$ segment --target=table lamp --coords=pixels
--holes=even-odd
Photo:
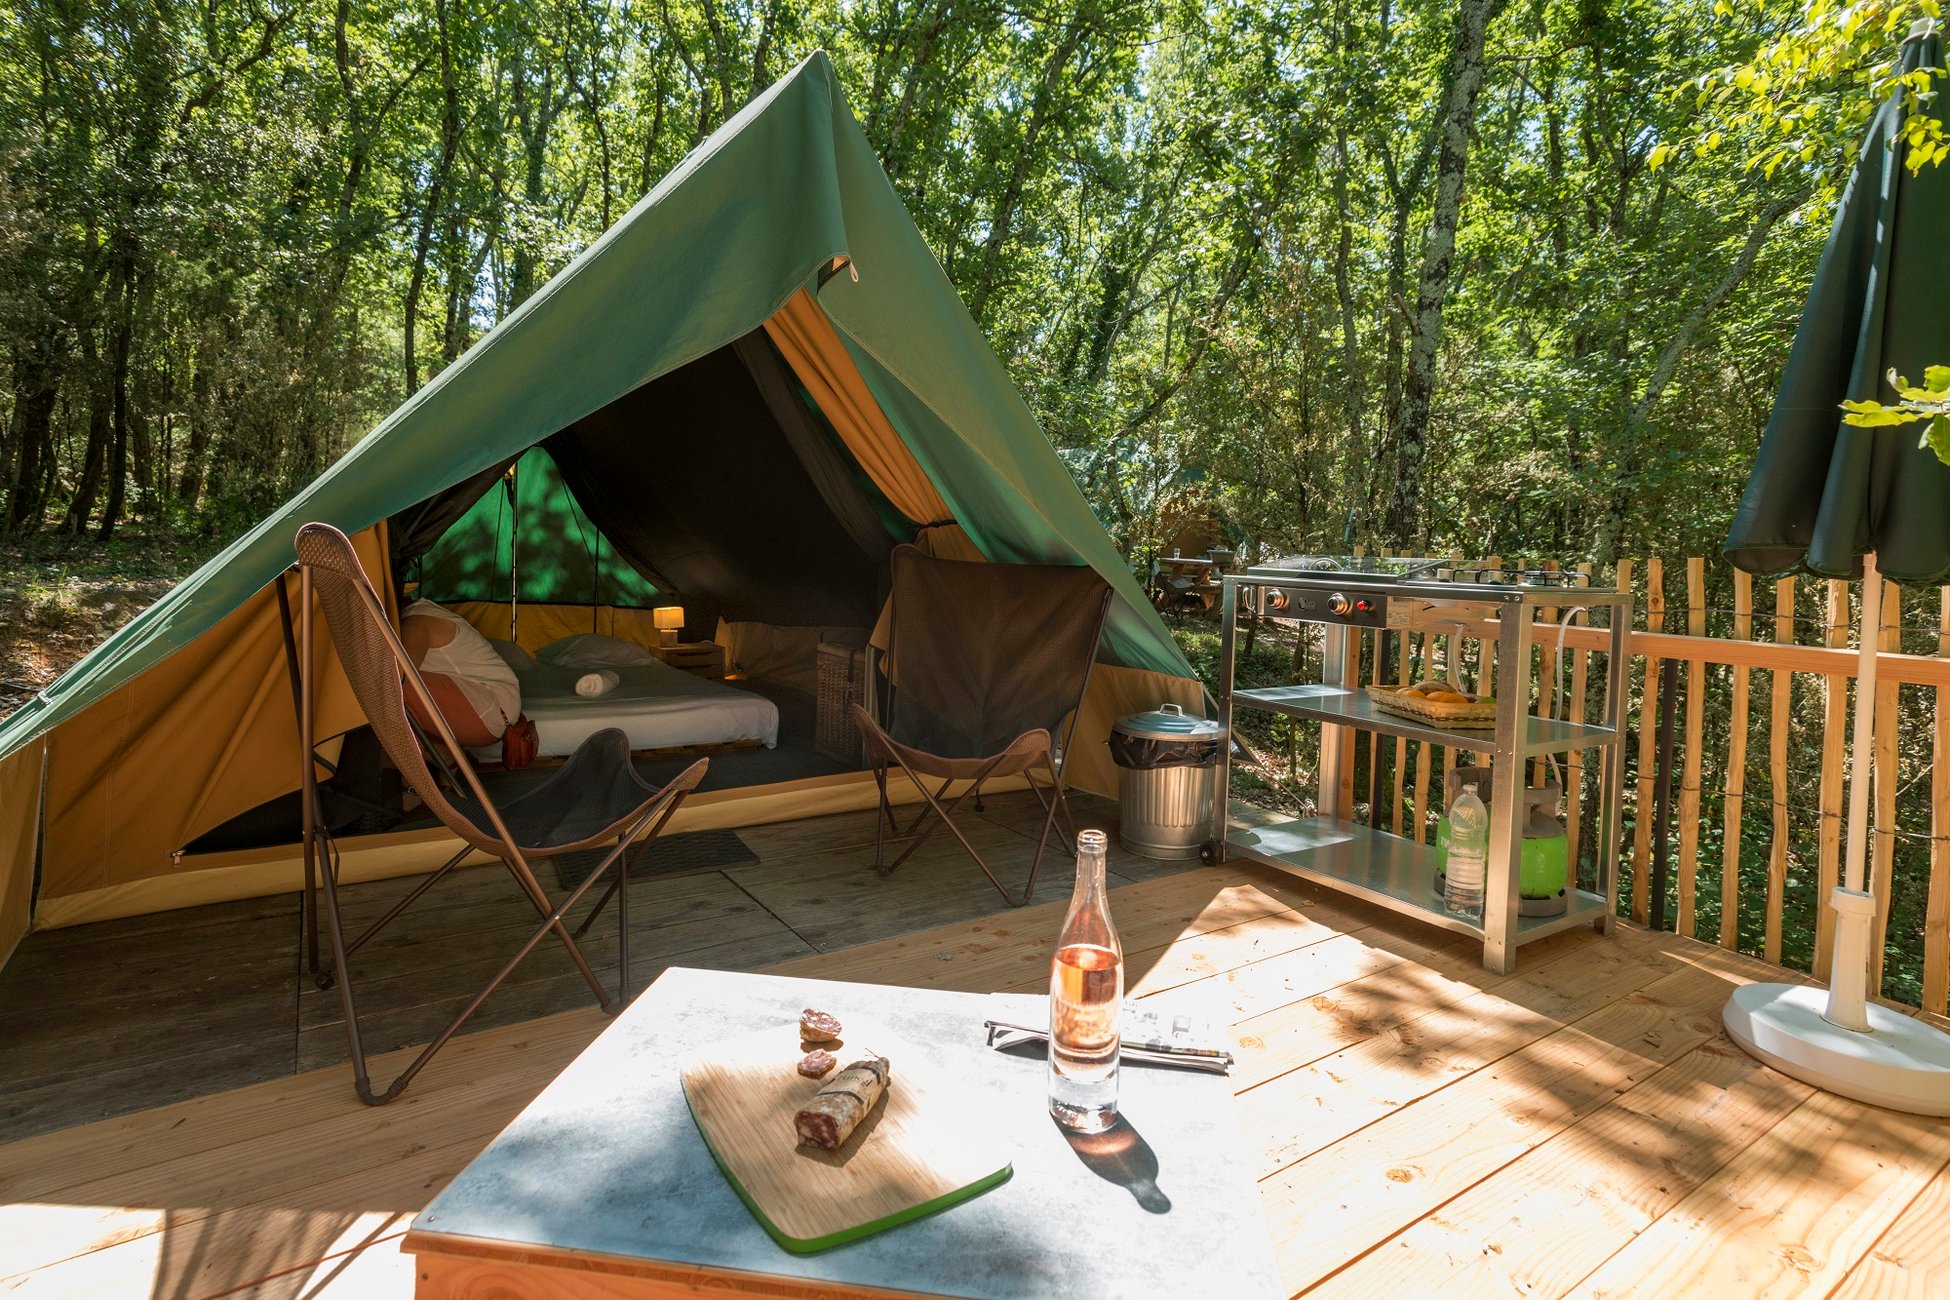
[[[653,608],[653,625],[660,635],[660,645],[669,646],[676,643],[678,633],[685,624],[684,609],[680,606],[673,605]]]

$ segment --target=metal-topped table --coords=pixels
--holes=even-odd
[[[984,1019],[1046,1016],[1046,998],[1025,995],[984,995],[673,968],[658,979],[416,1218],[402,1248],[415,1255],[421,1297],[457,1295],[491,1282],[526,1294],[659,1297],[721,1286],[751,1296],[930,1294],[977,1297],[1180,1295],[1268,1296],[1281,1294],[1251,1166],[1236,1130],[1231,1082],[1216,1074],[1126,1065],[1121,1079],[1122,1124],[1104,1139],[1072,1142],[1047,1118],[1042,1055],[992,1051],[985,1046]],[[764,1233],[718,1168],[689,1114],[678,1077],[683,1060],[721,1040],[794,1021],[807,1005],[878,1022],[930,1056],[929,1066],[990,1092],[999,1130],[994,1141],[1014,1158],[1010,1181],[942,1212],[815,1255],[789,1254]]]

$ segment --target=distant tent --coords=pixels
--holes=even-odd
[[[1103,741],[1117,714],[1169,700],[1197,706],[1202,690],[905,212],[839,92],[830,61],[815,53],[712,135],[613,228],[305,490],[188,578],[0,726],[0,955],[26,930],[292,890],[301,878],[292,852],[189,852],[201,835],[296,788],[298,763],[286,620],[296,599],[291,538],[303,521],[327,520],[352,533],[369,570],[385,583],[416,580],[482,611],[506,600],[505,569],[474,562],[502,544],[493,500],[514,465],[518,500],[546,513],[519,595],[555,618],[630,633],[648,627],[637,605],[678,592],[699,635],[721,627],[795,631],[872,624],[884,590],[886,549],[910,536],[937,552],[1004,562],[1088,563],[1117,592],[1071,770],[1076,784],[1109,792],[1113,781]],[[854,773],[699,795],[683,810],[691,826],[748,824],[870,805],[872,781]],[[348,880],[423,871],[442,857],[440,832],[410,832],[344,844]],[[320,735],[348,733],[362,722],[327,647],[318,666]]]

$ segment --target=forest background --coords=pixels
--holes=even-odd
[[[21,537],[110,539],[132,522],[151,540],[130,563],[183,567],[288,497],[529,295],[726,117],[813,48],[828,50],[897,190],[1121,547],[1140,565],[1191,521],[1211,521],[1230,542],[1337,551],[1355,544],[1578,559],[1713,551],[1741,487],[1875,79],[1912,5],[1786,6],[1706,0],[942,0],[8,0],[0,24],[0,530]],[[1793,44],[1812,29],[1834,34],[1824,64]],[[1769,55],[1801,77],[1753,84]]]

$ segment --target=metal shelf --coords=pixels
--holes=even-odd
[[[1519,944],[1585,924],[1610,933],[1618,856],[1631,598],[1628,593],[1427,581],[1352,568],[1337,572],[1300,569],[1297,562],[1273,569],[1223,577],[1218,721],[1230,732],[1237,708],[1269,711],[1320,725],[1316,807],[1326,816],[1257,829],[1234,828],[1227,819],[1231,747],[1224,749],[1214,802],[1213,835],[1223,856],[1234,851],[1452,931],[1482,939],[1484,966],[1501,974],[1513,971]],[[1359,733],[1412,739],[1467,753],[1494,773],[1486,883],[1490,904],[1480,918],[1451,917],[1430,891],[1438,862],[1433,850],[1353,822]],[[1497,617],[1479,633],[1494,649],[1504,698],[1495,729],[1446,729],[1380,710],[1358,681],[1364,638],[1378,638],[1380,661],[1394,661],[1386,638],[1406,630],[1374,624],[1385,600],[1391,617],[1404,601],[1462,614],[1480,608]],[[1593,889],[1572,892],[1565,915],[1524,918],[1511,889],[1521,872],[1524,771],[1534,757],[1592,749],[1600,803],[1597,815],[1587,823],[1595,845]],[[1537,717],[1515,707],[1532,691],[1535,657],[1553,626],[1537,622],[1538,610],[1604,605],[1610,613],[1602,708],[1596,724]],[[1311,596],[1341,594],[1342,615],[1328,598],[1290,601],[1286,617],[1320,626],[1322,669],[1317,681],[1242,689],[1236,678],[1237,633],[1242,607],[1261,615],[1268,587],[1288,588]],[[1376,597],[1364,611],[1351,598],[1357,593]],[[1394,746],[1374,745],[1370,753],[1385,756]]]
[[[1234,704],[1385,734],[1483,754],[1496,753],[1497,739],[1492,729],[1446,729],[1381,710],[1362,692],[1329,685],[1305,684],[1234,691]],[[1531,715],[1521,752],[1524,758],[1615,744],[1619,734],[1612,728]]]
[[[1442,859],[1436,849],[1387,832],[1333,817],[1313,817],[1230,831],[1226,839],[1229,850],[1451,931],[1482,939],[1487,932],[1479,921],[1448,913],[1433,890],[1434,877]],[[1516,922],[1514,941],[1519,945],[1584,924],[1607,913],[1606,900],[1593,892],[1572,888],[1566,913],[1549,917],[1520,916]]]

